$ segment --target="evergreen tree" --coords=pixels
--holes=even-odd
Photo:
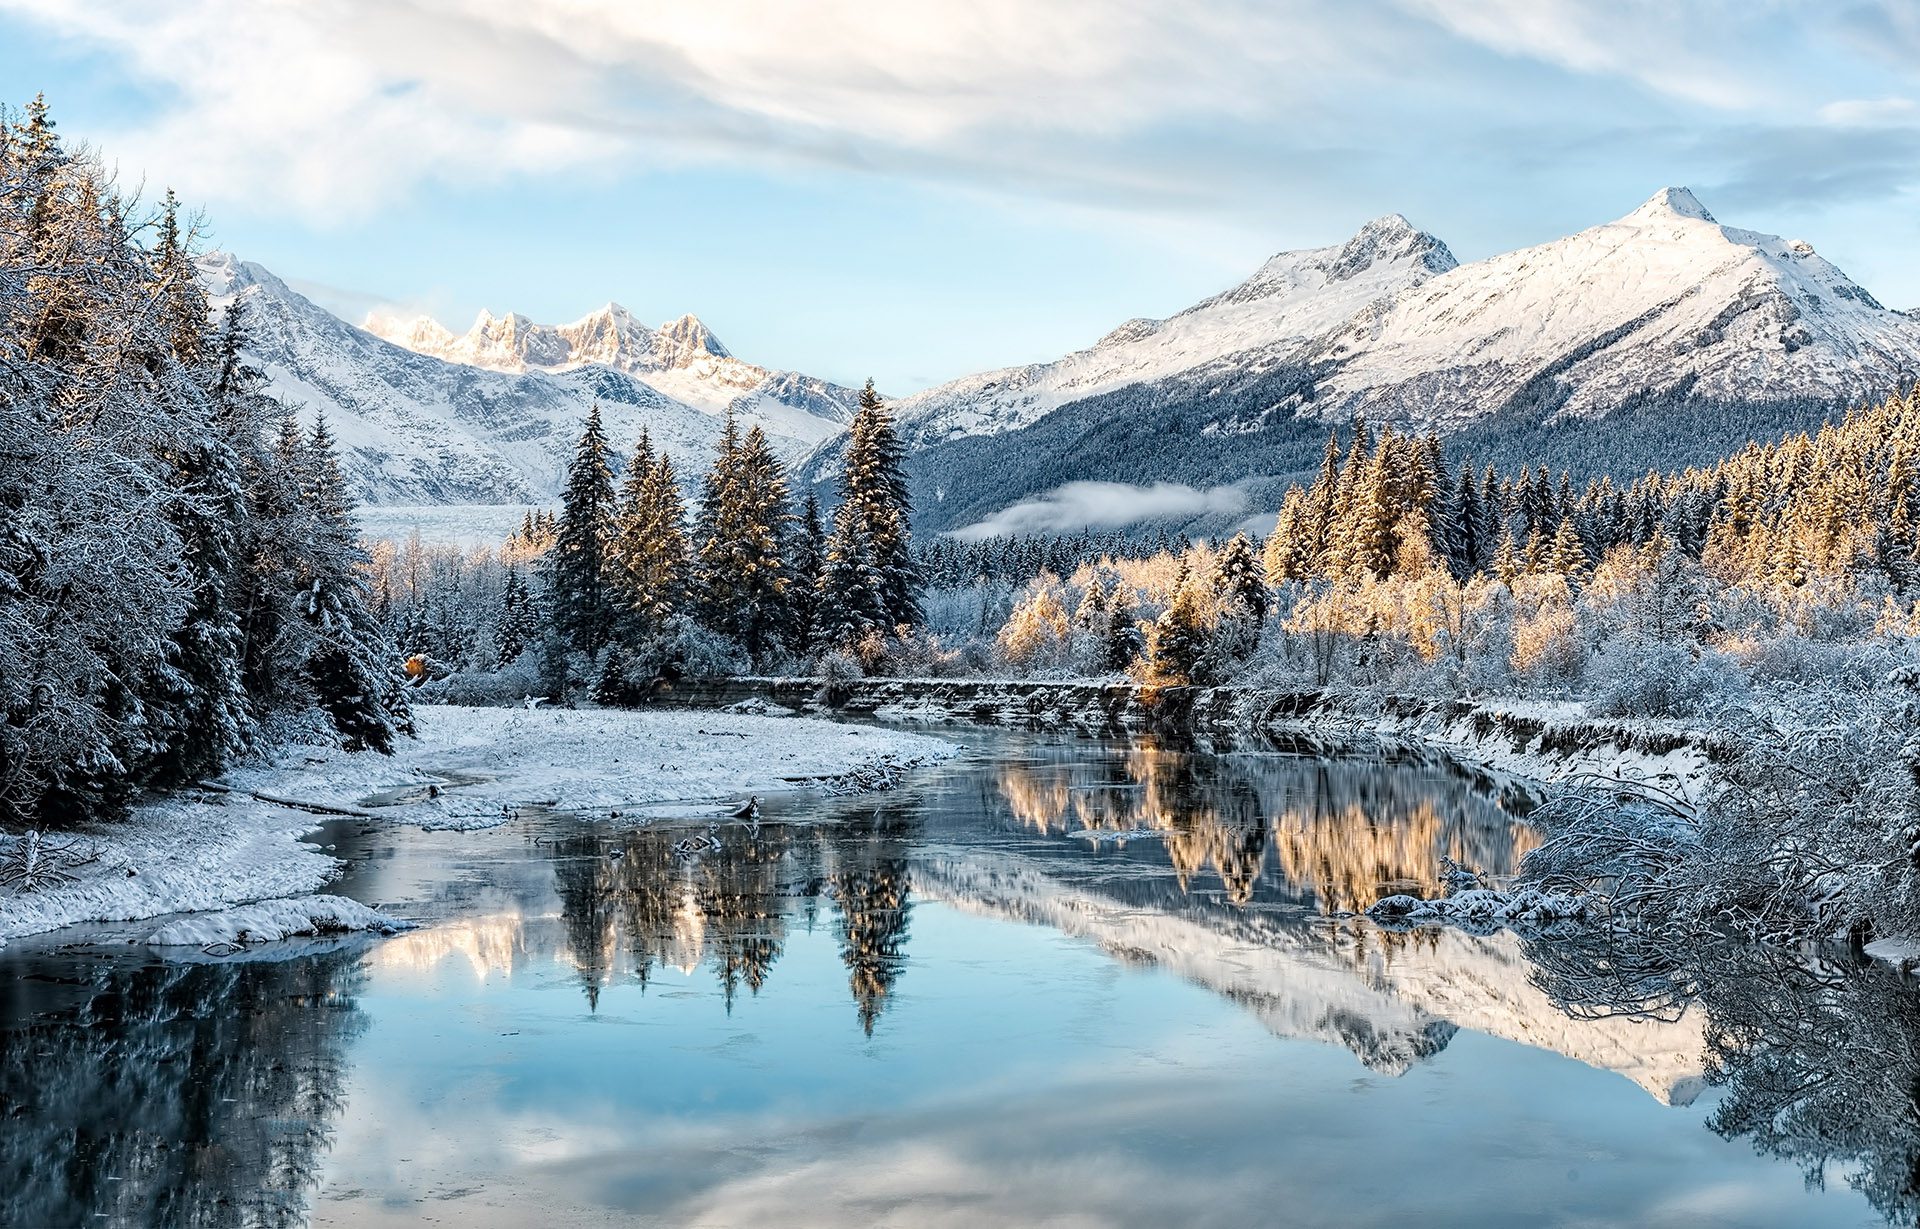
[[[1215,681],[1211,675],[1213,644],[1201,597],[1192,583],[1185,583],[1180,586],[1167,610],[1155,621],[1147,637],[1148,682],[1157,686],[1210,685]]]
[[[790,592],[790,624],[789,647],[799,654],[811,654],[821,646],[821,596],[828,554],[827,536],[817,496],[809,490],[794,529],[790,557],[792,580]]]
[[[702,615],[709,627],[736,640],[755,663],[792,629],[787,597],[791,581],[782,552],[792,514],[783,470],[758,424],[741,441],[730,410],[721,443],[701,501],[697,570]]]
[[[568,472],[554,547],[548,562],[549,604],[554,625],[569,648],[592,655],[604,648],[613,633],[613,608],[608,595],[608,552],[614,529],[615,494],[600,410],[596,401],[590,411]]]
[[[1563,517],[1555,534],[1544,565],[1548,570],[1566,577],[1570,583],[1576,583],[1585,577],[1590,566],[1586,550],[1570,518]]]
[[[613,547],[614,562],[609,583],[620,626],[620,638],[632,649],[661,636],[667,622],[684,602],[689,550],[684,529],[685,511],[671,459],[664,453],[655,458],[644,431],[623,485]]]
[[[495,624],[494,640],[498,664],[504,666],[516,661],[539,636],[539,618],[532,593],[522,582],[517,568],[511,566],[507,568],[499,618]]]
[[[843,646],[858,643],[869,631],[887,635],[897,627],[919,623],[918,581],[910,544],[910,503],[904,471],[904,450],[888,412],[869,379],[849,432],[849,438],[820,596],[826,641]]]
[[[368,609],[369,588],[360,568],[366,557],[359,545],[332,439],[322,415],[296,461],[309,517],[309,532],[294,568],[299,611],[305,618],[309,639],[304,675],[317,705],[329,713],[350,749],[368,748],[390,753],[394,737],[412,724],[404,699],[391,685],[398,663],[391,660],[390,647]]]
[[[1257,627],[1266,618],[1269,596],[1261,564],[1252,551],[1251,543],[1244,534],[1236,534],[1226,545],[1216,559],[1211,583],[1215,594],[1222,606],[1240,612]]]

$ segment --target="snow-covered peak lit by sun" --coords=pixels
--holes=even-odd
[[[560,372],[594,364],[632,373],[670,371],[688,367],[702,360],[730,360],[733,356],[705,324],[689,313],[653,329],[642,323],[625,306],[610,300],[606,305],[568,324],[546,325],[515,311],[499,316],[483,308],[467,333],[455,334],[430,316],[408,317],[381,311],[369,312],[361,326],[367,332],[414,352],[497,371],[518,373],[532,369]]]
[[[1661,189],[1628,216],[1636,218],[1647,218],[1669,215],[1711,223],[1717,221],[1690,189],[1680,186],[1671,186]]]

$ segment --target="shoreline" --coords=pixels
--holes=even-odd
[[[849,717],[907,726],[973,725],[1004,728],[1071,730],[1089,735],[1166,735],[1207,739],[1260,738],[1287,750],[1324,755],[1382,754],[1437,759],[1540,793],[1571,776],[1600,775],[1658,782],[1696,802],[1717,749],[1709,735],[1674,722],[1590,717],[1577,702],[1502,700],[1476,702],[1403,695],[1366,696],[1323,689],[1287,690],[1231,686],[1148,689],[1129,682],[1090,680],[1025,680],[869,678],[844,683],[837,705],[821,705],[819,678],[761,676],[688,681],[658,690],[653,701],[659,709],[711,710],[745,702],[773,703],[812,715]]]
[[[359,813],[360,821],[466,831],[498,825],[524,806],[631,814],[633,820],[704,814],[751,795],[852,783],[884,788],[900,770],[940,761],[958,752],[956,745],[924,735],[803,716],[612,710],[485,709],[422,705],[415,712],[421,736],[401,743],[393,756],[293,743],[233,767],[207,789],[188,789],[141,804],[124,822],[56,834],[99,856],[70,870],[71,880],[0,898],[0,943],[84,923],[136,921],[311,894],[336,878],[342,863],[310,839],[322,822],[308,807]]]

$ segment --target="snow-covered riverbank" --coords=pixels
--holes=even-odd
[[[864,678],[842,684],[838,712],[908,725],[968,724],[1120,734],[1164,733],[1218,740],[1261,738],[1304,752],[1324,754],[1386,754],[1444,759],[1541,790],[1571,777],[1599,775],[1650,781],[1696,801],[1705,785],[1713,741],[1707,732],[1676,721],[1596,717],[1575,701],[1463,700],[1327,689],[1289,691],[1235,686],[1146,689],[1127,681],[946,678]],[[817,712],[817,678],[700,679],[679,685],[659,697],[664,701],[710,707],[762,700]]]
[[[0,941],[79,922],[131,920],[313,892],[333,878],[337,860],[300,838],[319,823],[314,814],[252,798],[250,792],[325,806],[368,811],[382,820],[445,828],[477,828],[503,822],[525,805],[614,813],[633,819],[714,809],[716,803],[933,762],[954,754],[953,744],[910,732],[812,719],[711,712],[647,712],[499,709],[424,706],[415,710],[419,738],[405,741],[391,757],[294,744],[234,770],[219,782],[237,793],[195,791],[142,806],[127,823],[81,834],[74,851],[98,855],[70,872],[73,878],[29,893],[0,893]]]

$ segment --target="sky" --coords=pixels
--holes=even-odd
[[[741,358],[899,394],[976,370],[1059,357],[1133,316],[1164,316],[1242,279],[1275,251],[1339,242],[1371,217],[1398,211],[1470,261],[1618,217],[1668,183],[1690,186],[1723,223],[1807,240],[1891,307],[1920,307],[1920,4],[1910,0],[1324,0],[679,0],[0,0],[0,96],[16,106],[43,91],[67,140],[86,143],[149,197],[170,186],[204,213],[204,241],[265,265],[322,304],[357,322],[370,308],[430,313],[460,332],[481,308],[565,322],[616,299],[650,322],[694,312]]]

